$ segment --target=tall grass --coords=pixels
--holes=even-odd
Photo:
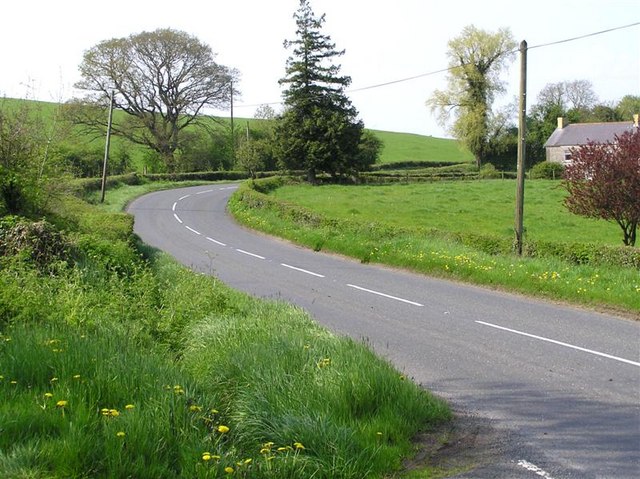
[[[263,302],[227,288],[214,278],[192,273],[164,255],[147,248],[136,249],[129,216],[102,212],[77,200],[68,200],[56,221],[66,227],[64,235],[71,245],[68,256],[43,268],[31,261],[29,252],[0,259],[0,477],[111,477],[162,478],[191,477],[300,478],[343,478],[382,477],[400,468],[400,460],[412,452],[411,438],[418,431],[450,418],[448,406],[413,383],[361,344],[336,336],[318,326],[303,311],[283,303]]]

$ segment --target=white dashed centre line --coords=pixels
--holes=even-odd
[[[207,240],[214,243],[219,245],[222,246],[227,246],[226,244],[209,237],[206,237]]]
[[[201,191],[196,193],[196,195],[199,195],[213,192],[213,190],[204,190],[206,191]]]
[[[409,304],[420,307],[423,307],[424,305],[419,303],[398,297],[390,295],[380,292],[372,290],[355,285],[351,284],[347,284],[349,287],[377,295],[391,299]]]
[[[519,460],[518,465],[530,471],[535,473],[535,474],[544,478],[545,479],[553,479],[553,477],[551,476],[545,471],[539,467],[525,460]]]
[[[325,276],[317,273],[300,268],[292,266],[287,264],[281,263],[281,266],[297,271],[321,278],[325,278]]]
[[[181,225],[183,222],[175,212],[173,216]]]
[[[551,339],[508,328],[485,322],[481,321],[475,321],[476,323],[520,335],[543,341],[569,348],[610,359],[640,367],[640,362],[637,362],[611,355],[604,353],[588,349]]]
[[[236,251],[240,252],[240,253],[254,257],[262,260],[267,259],[264,257],[250,252],[240,249],[236,248]]]
[[[185,225],[185,228],[194,233],[198,235],[200,235],[202,234],[198,231],[190,227]]]
[[[176,212],[174,211],[176,211],[177,203],[178,202],[174,202],[173,206],[172,207],[172,211]]]
[[[186,195],[185,195],[179,198],[178,201],[181,201],[191,196],[190,194]]]

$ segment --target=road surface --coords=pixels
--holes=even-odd
[[[364,265],[346,258],[311,251],[251,231],[236,224],[226,213],[226,203],[236,186],[218,184],[151,193],[132,202],[128,210],[135,218],[135,232],[148,244],[165,251],[196,271],[213,274],[232,287],[260,297],[290,301],[308,310],[319,323],[339,333],[367,340],[373,348],[420,384],[450,401],[455,408],[488,420],[505,437],[502,459],[459,477],[586,478],[640,478],[640,322],[554,304],[373,265]]]

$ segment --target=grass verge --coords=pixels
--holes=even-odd
[[[335,336],[315,323],[301,310],[286,304],[257,300],[225,287],[217,279],[193,273],[165,256],[135,243],[130,216],[104,211],[126,201],[124,190],[102,209],[69,198],[53,220],[61,227],[60,248],[43,248],[42,235],[30,234],[27,227],[20,229],[20,250],[0,257],[0,476],[17,478],[116,477],[159,478],[193,477],[298,478],[344,478],[385,477],[401,468],[401,459],[412,452],[411,439],[417,432],[451,418],[447,405],[410,381],[361,343]],[[9,245],[13,230],[20,221],[5,218],[0,230]]]

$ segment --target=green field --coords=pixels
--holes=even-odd
[[[272,179],[273,187],[265,182],[255,184],[263,192],[251,190],[251,182],[232,195],[229,209],[240,222],[248,226],[314,249],[341,253],[368,262],[391,265],[439,277],[448,278],[531,295],[630,314],[636,318],[640,312],[640,256],[638,249],[621,246],[622,235],[615,224],[570,215],[562,209],[562,193],[557,182],[538,180],[528,182],[525,198],[525,253],[521,258],[513,253],[513,238],[515,182],[507,180],[486,180],[470,182],[446,182],[385,186],[282,186]]]
[[[373,132],[379,139],[383,141],[384,147],[379,160],[380,164],[394,163],[407,161],[434,162],[473,162],[473,157],[470,152],[462,148],[457,141],[450,139],[439,138],[414,134],[392,132],[373,130]]]
[[[307,207],[329,217],[362,221],[371,221],[397,227],[415,227],[456,232],[467,232],[511,238],[514,234],[515,197],[516,183],[511,180],[486,180],[480,181],[440,182],[398,185],[352,187],[328,185],[319,188],[305,185],[284,186],[272,192],[276,198]],[[614,223],[577,216],[568,212],[561,202],[567,193],[557,181],[536,180],[525,182],[525,225],[527,238],[537,240],[567,242],[572,241],[622,245],[621,229]]]

